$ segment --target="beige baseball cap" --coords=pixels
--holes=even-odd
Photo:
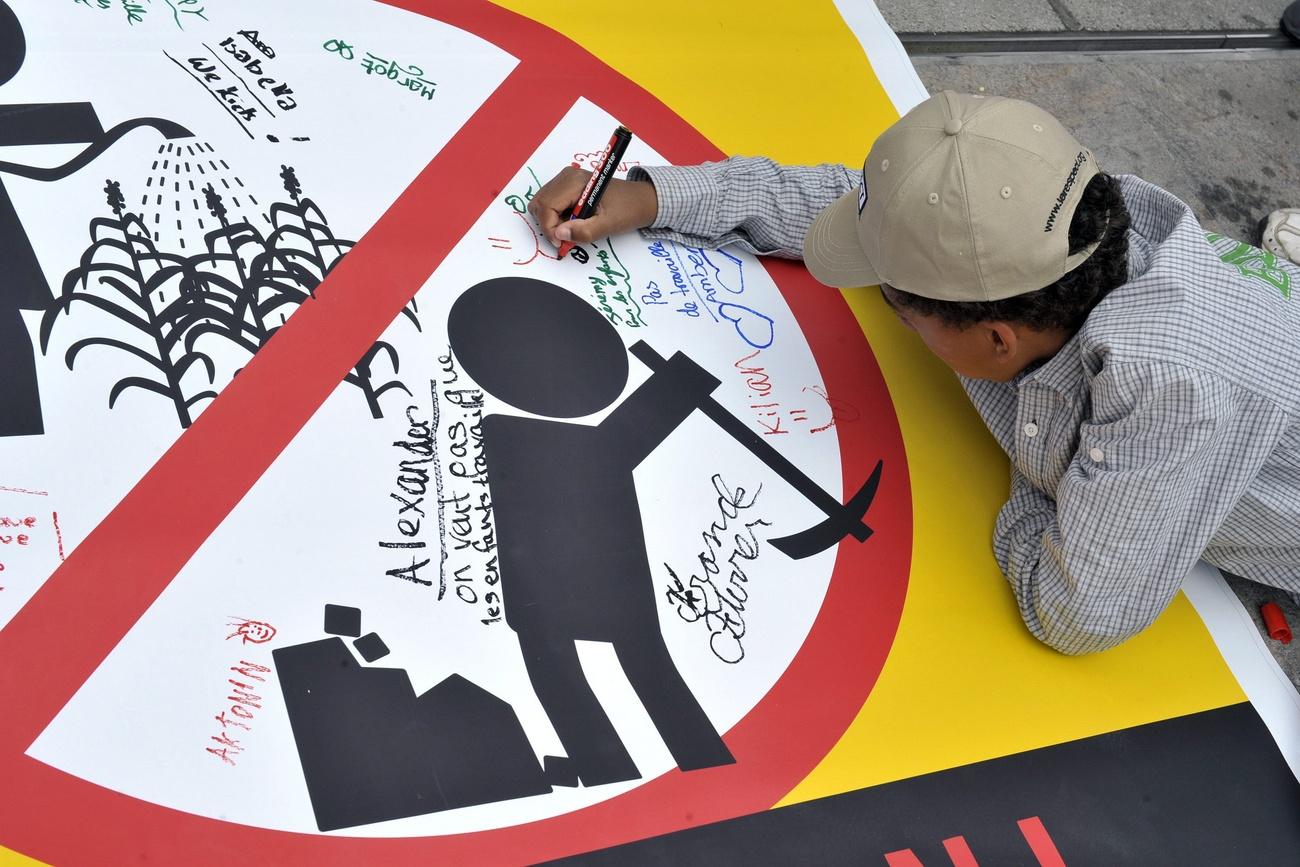
[[[807,268],[819,281],[838,288],[884,284],[936,300],[968,302],[997,300],[1045,288],[1077,266],[1095,250],[1096,243],[1070,256],[1067,233],[1076,206],[1089,180],[1099,171],[1094,158],[1055,118],[1037,106],[1018,100],[944,91],[919,104],[877,138],[863,166],[861,187],[847,193],[815,218],[803,246]]]

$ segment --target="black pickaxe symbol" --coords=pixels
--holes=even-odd
[[[869,538],[873,532],[863,519],[874,498],[883,468],[883,461],[878,461],[866,483],[846,504],[842,504],[777,451],[757,433],[712,398],[705,398],[698,409],[828,516],[825,520],[806,530],[784,537],[768,540],[771,545],[792,559],[806,558],[834,546],[844,537],[851,535],[861,542]],[[660,371],[667,361],[642,340],[630,346],[630,352],[653,371]]]

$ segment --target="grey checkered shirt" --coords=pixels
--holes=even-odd
[[[1300,593],[1300,303],[1290,296],[1300,285],[1300,268],[1240,242],[1205,233],[1188,207],[1170,193],[1132,176],[1121,176],[1122,192],[1131,213],[1129,281],[1096,306],[1081,329],[1053,358],[1009,383],[962,380],[971,400],[1011,461],[1010,497],[996,520],[992,549],[1016,596],[1022,617],[1033,635],[1062,652],[1076,654],[1108,649],[1148,626],[1168,604],[1197,559],[1291,593]],[[646,235],[702,246],[734,244],[755,253],[798,258],[806,230],[817,213],[859,182],[859,172],[839,165],[785,167],[763,158],[737,158],[697,167],[647,167],[632,176],[652,178],[659,197],[659,217]]]

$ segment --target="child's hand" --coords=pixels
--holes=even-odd
[[[584,220],[567,220],[591,173],[578,168],[567,167],[541,188],[529,202],[529,210],[548,239],[557,247],[566,240],[578,243],[588,243],[601,238],[649,226],[657,216],[658,204],[655,188],[651,182],[611,179],[594,216]]]

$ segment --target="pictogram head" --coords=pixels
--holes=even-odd
[[[525,411],[553,417],[574,418],[597,412],[613,402],[627,384],[629,365],[626,350],[615,328],[586,301],[565,289],[544,281],[519,276],[487,280],[472,287],[455,301],[448,316],[448,335],[454,354],[470,377],[491,395]]]

